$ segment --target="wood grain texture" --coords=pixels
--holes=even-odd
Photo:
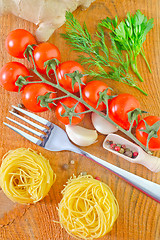
[[[137,190],[105,169],[90,160],[71,152],[49,152],[31,143],[5,127],[2,123],[11,108],[11,103],[16,105],[20,102],[21,97],[15,93],[10,93],[0,88],[0,95],[1,108],[0,127],[1,134],[0,143],[0,159],[9,149],[15,149],[19,147],[29,147],[42,153],[45,157],[49,159],[52,167],[57,175],[57,180],[44,200],[34,205],[26,206],[16,204],[12,204],[0,191],[0,240],[73,240],[74,238],[69,236],[58,224],[53,222],[53,219],[58,221],[58,217],[56,208],[61,199],[61,191],[66,181],[73,173],[77,174],[84,171],[95,176],[100,176],[102,180],[110,186],[119,203],[120,211],[120,215],[111,232],[101,239],[106,240],[160,240],[160,205],[153,200]],[[115,93],[122,93],[127,92],[132,94],[140,100],[141,104],[141,108],[146,110],[152,115],[160,115],[160,69],[159,65],[160,61],[160,0],[96,0],[87,11],[76,10],[75,15],[81,23],[85,21],[91,33],[94,35],[96,25],[99,21],[107,16],[113,17],[117,14],[120,19],[123,19],[128,11],[134,13],[138,8],[149,18],[154,17],[154,28],[148,35],[144,45],[145,52],[152,69],[152,74],[150,74],[144,62],[140,56],[138,59],[139,71],[145,80],[144,83],[137,82],[148,94],[148,98],[136,90],[126,85],[109,80],[107,80],[108,85],[113,88]],[[160,183],[160,174],[153,173],[141,165],[130,163],[102,149],[102,143],[105,137],[99,134],[99,141],[94,145],[85,148],[85,150],[117,166],[154,182]],[[16,28],[24,28],[33,33],[36,28],[33,24],[10,15],[7,15],[0,18],[0,68],[7,62],[15,59],[8,55],[4,47],[5,38],[10,31]],[[76,53],[71,53],[69,48],[59,34],[65,31],[65,26],[63,26],[52,35],[49,41],[57,45],[62,54],[62,61],[76,59]],[[54,111],[38,114],[63,127],[65,127],[58,123],[55,117]],[[69,169],[66,171],[62,169],[62,164],[71,162],[69,160],[75,160],[75,165],[69,165]],[[88,115],[83,123],[85,127],[92,127],[90,118]],[[5,214],[1,214],[5,208],[5,204],[8,204],[7,210]],[[159,151],[155,155],[160,156]],[[20,61],[23,62],[27,64],[25,60]]]

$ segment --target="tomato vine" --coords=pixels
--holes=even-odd
[[[105,99],[106,109],[106,115],[99,111],[94,108],[86,102],[84,100],[82,96],[81,82],[79,80],[77,81],[79,85],[79,96],[75,95],[67,90],[60,86],[56,71],[56,68],[60,62],[55,59],[50,60],[46,62],[45,63],[45,67],[47,67],[47,75],[49,76],[48,74],[51,69],[53,70],[55,75],[56,81],[56,83],[51,82],[41,75],[36,68],[34,61],[33,54],[31,54],[31,56],[33,63],[34,67],[32,70],[39,78],[42,81],[37,81],[37,83],[45,83],[59,90],[65,94],[66,95],[61,96],[57,98],[53,98],[52,101],[53,102],[57,101],[55,100],[60,100],[66,97],[70,97],[76,100],[84,105],[88,110],[87,110],[84,112],[83,113],[94,112],[105,119],[112,124],[118,128],[118,129],[129,137],[143,149],[147,152],[150,153],[151,153],[148,148],[149,147],[146,147],[132,134],[131,129],[127,130],[124,129],[113,121],[110,118],[108,114],[108,100]],[[16,84],[20,88],[24,85],[32,84],[34,82],[30,81],[26,81],[26,79],[21,76],[20,76],[17,81]],[[50,101],[47,100],[50,94],[46,93],[48,94],[43,98],[43,106],[44,104],[44,100],[45,98],[48,102],[52,102],[49,100]],[[103,101],[103,97],[99,102],[98,104]],[[38,100],[42,100],[40,96]],[[74,115],[75,117],[75,111],[72,116]],[[78,114],[76,115],[80,114],[82,113],[76,113]],[[65,116],[67,115],[65,114],[64,114]],[[71,117],[71,112],[70,115]]]

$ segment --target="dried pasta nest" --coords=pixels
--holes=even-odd
[[[107,233],[112,229],[113,225],[117,218],[119,213],[119,207],[117,201],[112,192],[110,188],[104,183],[93,178],[92,176],[88,175],[84,176],[80,175],[77,178],[74,176],[70,179],[62,192],[63,196],[62,200],[59,204],[58,210],[61,226],[64,227],[67,232],[72,235],[78,239],[95,239],[103,236]]]
[[[21,148],[17,148],[19,149],[9,151],[2,159],[2,163],[0,169],[0,185],[2,189],[7,196],[9,198],[13,201],[23,204],[27,204],[34,203],[40,200],[46,196],[55,180],[56,176],[51,167],[48,160],[44,157],[31,149]]]

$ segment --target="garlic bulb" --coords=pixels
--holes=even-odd
[[[26,20],[32,22],[38,26],[38,28],[36,31],[36,36],[39,41],[47,41],[54,31],[58,28],[64,24],[66,11],[68,11],[72,12],[78,8],[80,6],[86,8],[88,8],[93,1],[96,1],[94,0],[0,0],[0,15],[8,13],[12,13],[17,16]]]
[[[92,117],[92,122],[94,126],[97,131],[103,134],[107,134],[112,133],[118,131],[118,128],[112,124],[102,117],[95,113],[92,113],[91,119]]]
[[[73,141],[76,144],[80,146],[88,146],[94,143],[95,143],[96,139],[97,139],[98,135],[96,130],[92,130],[78,126],[76,126],[66,125],[66,131],[68,135],[68,136],[72,142]]]

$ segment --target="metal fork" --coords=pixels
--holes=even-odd
[[[41,138],[41,140],[9,124],[4,122],[4,124],[30,141],[48,150],[53,151],[57,151],[68,150],[80,154],[89,158],[103,166],[107,169],[114,173],[144,193],[158,202],[160,202],[160,185],[140,177],[122,169],[107,162],[89,153],[88,153],[72,144],[68,138],[66,132],[58,126],[43,118],[18,107],[11,106],[16,110],[33,119],[44,125],[42,126],[30,120],[15,112],[11,111],[9,112],[13,115],[34,127],[43,132],[43,134],[23,124],[8,117],[6,117],[7,119],[23,128],[37,136]]]

